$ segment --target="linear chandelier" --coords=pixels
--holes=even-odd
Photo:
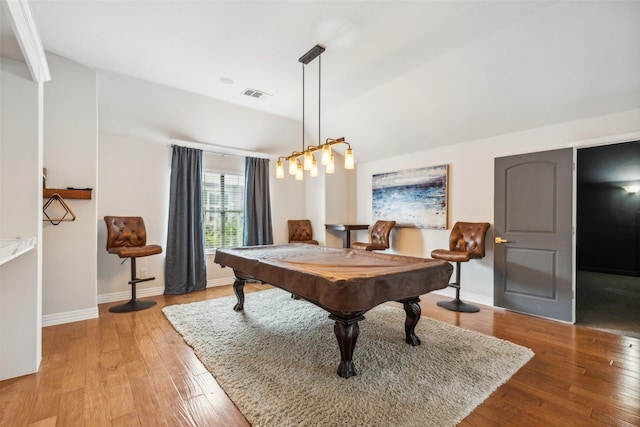
[[[285,177],[283,160],[288,161],[289,171],[289,175],[294,175],[296,180],[302,180],[304,176],[304,171],[308,171],[311,177],[318,177],[318,164],[314,154],[317,150],[321,152],[321,165],[325,166],[325,173],[330,174],[335,173],[335,167],[332,146],[339,144],[346,144],[344,169],[353,169],[355,165],[353,151],[349,143],[345,141],[344,137],[335,139],[327,138],[325,142],[320,144],[321,139],[320,134],[321,128],[320,124],[321,112],[321,60],[320,55],[326,50],[322,46],[316,45],[301,57],[298,59],[302,64],[302,147],[302,151],[293,151],[289,156],[279,156],[276,165],[276,178],[281,179]],[[319,145],[305,145],[305,66],[316,58],[318,58],[318,140]],[[302,162],[299,160],[302,156]]]

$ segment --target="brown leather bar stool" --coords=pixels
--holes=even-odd
[[[396,222],[396,221],[377,220],[371,229],[370,236],[370,242],[355,242],[351,244],[351,248],[369,251],[380,250],[387,250],[390,246],[390,241],[389,236],[392,229]]]
[[[289,239],[289,243],[305,243],[318,245],[318,241],[313,239],[313,235],[311,221],[307,219],[301,220],[288,220]]]
[[[146,245],[146,229],[142,217],[129,217],[105,216],[104,218],[107,228],[107,241],[106,248],[109,253],[118,255],[121,258],[130,258],[131,262],[131,281],[127,282],[131,285],[132,295],[131,300],[126,303],[110,307],[109,311],[117,313],[136,311],[142,310],[150,307],[156,304],[156,301],[150,300],[142,301],[136,298],[136,287],[137,283],[155,280],[155,277],[141,278],[136,278],[136,258],[159,254],[162,252],[162,247],[158,245]]]
[[[432,258],[444,260],[456,263],[456,278],[454,283],[448,285],[456,289],[456,296],[454,300],[437,302],[438,306],[454,311],[463,312],[476,312],[480,310],[477,306],[460,301],[460,286],[461,262],[467,262],[471,259],[478,258],[483,258],[485,255],[485,246],[484,244],[487,231],[490,227],[490,223],[480,223],[458,222],[452,228],[449,240],[449,250],[441,249],[433,250],[431,254]]]

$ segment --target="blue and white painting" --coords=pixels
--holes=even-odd
[[[447,165],[427,167],[373,175],[372,180],[372,193],[373,219],[395,220],[398,227],[407,227],[437,229],[447,229]]]

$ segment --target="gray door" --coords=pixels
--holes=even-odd
[[[494,305],[516,311],[570,322],[574,322],[572,282],[572,230],[573,148],[505,157],[495,159],[494,224]]]

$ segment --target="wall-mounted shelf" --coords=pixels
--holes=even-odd
[[[63,199],[82,199],[89,200],[91,199],[92,189],[66,189],[45,188],[43,191],[43,197],[48,198],[52,197],[56,193],[60,195]]]

